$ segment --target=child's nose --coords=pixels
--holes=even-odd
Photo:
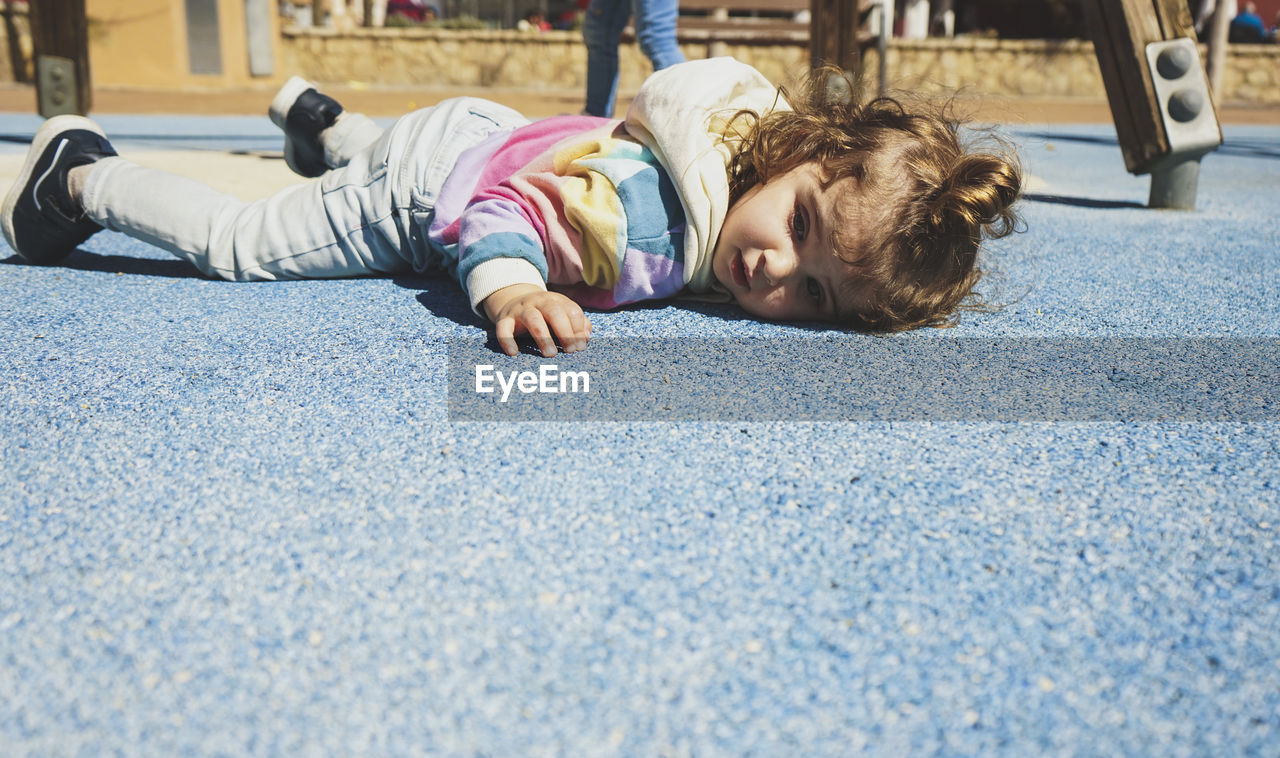
[[[795,257],[776,250],[770,252],[766,258],[764,270],[766,278],[772,286],[777,286],[790,277],[795,270],[797,263]]]

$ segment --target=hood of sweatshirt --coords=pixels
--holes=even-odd
[[[791,109],[775,88],[757,69],[728,57],[685,62],[654,73],[644,82],[630,106],[625,119],[626,130],[654,154],[678,188],[687,221],[685,240],[685,283],[691,292],[707,292],[716,285],[711,264],[713,252],[729,206],[728,165],[742,138],[730,132],[730,121],[736,112],[746,109],[761,115],[771,110]]]

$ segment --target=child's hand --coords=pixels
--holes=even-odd
[[[569,353],[584,349],[591,332],[591,324],[578,304],[562,294],[543,290],[528,284],[514,284],[493,292],[482,303],[485,312],[495,325],[498,342],[505,353],[514,356],[518,351],[515,335],[527,332],[536,342],[544,357],[556,355],[556,338],[561,343],[565,352]]]

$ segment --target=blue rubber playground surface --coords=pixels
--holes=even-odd
[[[595,338],[586,353],[554,359],[499,356],[455,285],[440,277],[245,284],[210,281],[159,251],[116,234],[99,234],[58,267],[0,263],[0,749],[5,756],[195,755],[765,756],[1042,755],[1274,756],[1280,754],[1280,240],[1280,127],[1226,127],[1226,145],[1203,161],[1196,212],[1146,210],[1148,178],[1127,175],[1110,125],[1011,128],[1033,182],[1022,208],[1027,231],[991,246],[989,299],[1003,308],[966,315],[958,327],[882,338],[744,320],[727,307],[688,302],[592,315]],[[124,153],[140,149],[279,151],[267,118],[102,118]],[[534,407],[535,395],[468,392],[468,375],[486,362],[500,370],[590,367],[596,390]],[[5,151],[20,151],[36,120],[0,116]]]

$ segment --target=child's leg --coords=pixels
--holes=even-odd
[[[310,177],[319,176],[329,169],[345,166],[356,154],[373,144],[383,134],[383,129],[365,115],[344,110],[336,100],[317,91],[311,83],[299,77],[291,77],[278,92],[271,102],[268,112],[270,119],[285,132],[284,156],[287,164],[295,173]]]
[[[195,180],[136,165],[118,157],[95,123],[77,116],[52,119],[38,132],[21,175],[0,209],[9,243],[29,262],[48,263],[62,257],[103,225],[158,246],[190,262],[209,275],[236,280],[333,277],[427,269],[443,263],[429,245],[426,232],[434,216],[434,200],[461,152],[496,133],[528,123],[517,113],[499,105],[475,99],[457,99],[407,115],[343,167],[326,173],[321,179],[285,189],[270,198],[247,203],[218,192]]]
[[[80,201],[89,219],[163,248],[188,261],[207,274],[233,280],[321,278],[427,270],[441,263],[430,247],[426,232],[434,213],[435,198],[461,152],[495,133],[528,123],[521,115],[497,104],[462,97],[406,115],[343,166],[329,171],[317,180],[290,187],[266,199],[245,203],[193,180],[136,165],[116,156],[96,162],[88,175]]]
[[[410,270],[412,261],[403,257],[385,172],[357,163],[326,174],[322,179],[291,186],[267,198],[247,203],[189,178],[145,167],[115,156],[93,164],[80,197],[86,215],[95,222],[164,249],[191,263],[207,275],[238,281],[343,277]]]
[[[245,203],[192,179],[137,165],[119,157],[95,163],[85,183],[82,200],[87,216],[101,225],[154,245],[190,262],[207,275],[239,281],[360,275],[372,272],[372,256],[364,259],[352,248],[345,248],[329,223],[318,181],[292,186],[266,199]]]
[[[0,206],[0,220],[6,240],[18,256],[29,263],[44,264],[56,262],[101,229],[100,225],[86,218],[78,199],[70,193],[70,178],[72,174],[116,153],[96,124],[80,116],[64,115],[49,119],[37,130],[19,173]]]
[[[320,145],[323,152],[325,164],[331,169],[343,167],[349,163],[354,157],[377,141],[385,130],[363,114],[347,111],[340,115],[332,126],[322,131],[319,136]]]

